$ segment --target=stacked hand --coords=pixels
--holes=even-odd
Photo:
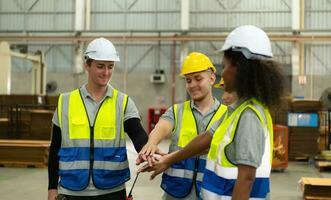
[[[168,155],[158,149],[157,145],[151,143],[147,143],[142,149],[139,153],[139,155],[137,159],[136,160],[136,164],[138,165],[142,163],[147,162],[145,165],[138,169],[138,172],[149,172],[153,171],[155,172],[151,175],[151,179],[153,179],[159,174],[166,170],[170,165],[167,162],[167,157]]]

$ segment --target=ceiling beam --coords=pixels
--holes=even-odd
[[[117,35],[101,34],[85,36],[83,35],[28,35],[17,35],[12,34],[8,35],[0,35],[0,40],[12,42],[25,42],[29,41],[37,42],[60,43],[76,43],[80,41],[88,42],[98,37],[104,37],[109,39],[112,41],[119,41],[136,42],[151,41],[149,42],[158,41],[224,41],[226,37],[226,34],[212,35],[178,35],[174,36],[170,35],[127,35]],[[297,35],[275,34],[268,34],[268,35],[272,41],[285,41],[292,42],[296,41],[301,42],[308,42],[331,41],[331,35]]]

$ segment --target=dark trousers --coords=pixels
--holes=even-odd
[[[97,196],[75,196],[63,195],[65,198],[65,200],[126,200],[126,191],[124,188],[123,190],[116,192],[108,194]]]

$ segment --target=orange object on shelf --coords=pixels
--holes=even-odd
[[[159,119],[161,116],[166,110],[166,108],[158,108],[152,107],[148,109],[148,133],[150,133],[153,129],[159,120]]]
[[[274,139],[273,148],[273,154],[272,169],[277,170],[283,170],[288,167],[288,128],[287,126],[279,125],[274,125],[273,128],[273,135]]]

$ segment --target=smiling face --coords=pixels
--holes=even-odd
[[[227,106],[232,104],[237,101],[238,97],[236,93],[237,92],[230,92],[232,93],[226,92],[225,92],[222,97],[221,100],[222,98],[222,104],[227,105]]]
[[[236,68],[231,62],[231,61],[224,56],[222,62],[224,67],[222,72],[222,76],[224,81],[224,90],[227,92],[231,92],[229,93],[236,91],[236,72],[237,74]]]
[[[186,89],[193,101],[200,101],[212,93],[212,85],[214,84],[216,77],[215,79],[215,74],[213,73],[209,70],[206,71],[198,72],[185,75],[186,83]]]
[[[114,61],[102,61],[92,60],[89,65],[86,62],[85,67],[86,71],[87,69],[88,75],[88,80],[89,84],[91,84],[97,87],[103,87],[107,86],[112,74],[114,66]]]

